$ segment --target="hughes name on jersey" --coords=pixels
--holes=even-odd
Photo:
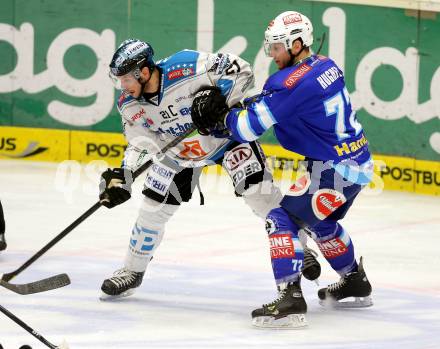
[[[125,154],[123,166],[134,170],[144,162],[146,153],[155,154],[174,138],[180,135],[192,127],[191,108],[194,93],[204,86],[218,86],[227,99],[228,106],[232,106],[242,99],[247,88],[253,81],[253,76],[250,66],[247,62],[232,54],[210,54],[196,51],[184,50],[158,62],[157,67],[160,73],[160,89],[158,94],[148,100],[142,96],[136,99],[126,93],[122,93],[118,102],[118,109],[122,117],[124,134],[129,144]],[[203,166],[210,163],[222,155],[222,151],[231,141],[225,138],[216,138],[212,136],[202,136],[195,131],[178,145],[166,153],[182,166]]]

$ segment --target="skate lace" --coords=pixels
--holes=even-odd
[[[327,287],[327,289],[329,292],[333,292],[338,290],[344,286],[345,286],[346,282],[347,282],[345,277],[342,277],[340,281],[332,284]]]
[[[123,268],[121,269],[120,269],[115,272],[113,277],[111,277],[111,281],[117,285],[118,287],[130,284],[133,280],[134,281],[136,277],[136,273],[128,270],[124,268]]]
[[[306,246],[305,248],[304,246],[304,264],[303,268],[305,269],[309,267],[313,266],[317,263],[316,260],[317,256],[318,258],[318,253],[316,252],[312,249]]]
[[[285,296],[287,291],[287,286],[286,288],[280,291],[279,290],[278,298],[277,298],[273,301],[270,303],[265,304],[262,306],[268,308],[272,306],[276,306]]]

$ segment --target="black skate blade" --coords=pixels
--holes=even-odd
[[[262,316],[256,317],[252,319],[252,325],[257,328],[262,329],[270,329],[291,330],[302,329],[308,326],[305,314],[291,314],[284,317],[278,318],[273,317],[275,316]]]
[[[119,299],[128,297],[134,294],[135,293],[135,289],[133,288],[134,289],[130,289],[118,295],[109,295],[103,292],[99,298],[100,300],[105,302],[110,301],[114,301]]]
[[[373,303],[371,296],[366,296],[368,297],[350,297],[340,301],[334,300],[330,298],[328,298],[324,300],[320,300],[319,303],[322,306],[326,308],[340,309],[363,308],[372,307]]]

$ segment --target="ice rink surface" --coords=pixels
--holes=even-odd
[[[276,295],[270,263],[268,242],[263,222],[256,218],[240,198],[235,198],[227,181],[209,176],[202,181],[206,204],[200,207],[197,190],[189,204],[183,205],[168,225],[164,239],[148,269],[142,286],[134,296],[114,302],[102,302],[98,299],[102,281],[121,266],[141,198],[139,181],[135,186],[133,199],[112,211],[102,208],[67,236],[39,260],[12,282],[19,283],[31,281],[64,272],[69,274],[72,284],[64,288],[40,294],[22,296],[0,288],[1,304],[57,345],[65,338],[71,349],[140,348],[243,348],[371,349],[375,348],[426,349],[440,348],[440,198],[397,192],[385,192],[374,196],[361,194],[343,222],[355,245],[357,257],[364,256],[364,265],[373,287],[374,307],[358,310],[325,310],[317,302],[317,284],[304,280],[303,288],[309,308],[308,315],[309,328],[302,330],[261,330],[252,328],[250,314],[253,309],[273,300]],[[0,254],[0,273],[13,271],[97,201],[98,168],[80,168],[66,176],[59,175],[55,164],[14,161],[0,161],[0,197],[6,214],[8,250]],[[25,343],[34,349],[46,347],[5,316],[0,313],[0,342],[4,349],[17,349]],[[320,286],[337,281],[338,277],[320,255],[323,272],[320,279]],[[309,242],[309,246],[316,249],[314,242]]]

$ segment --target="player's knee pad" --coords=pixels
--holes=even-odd
[[[163,231],[165,225],[178,209],[181,206],[177,205],[163,204],[156,201],[148,197],[144,197],[142,204],[140,208],[138,217],[137,221],[141,226],[145,226],[151,229],[156,230]]]
[[[255,214],[263,219],[265,219],[268,214],[273,208],[277,208],[282,198],[282,194],[278,187],[276,187],[271,179],[269,180],[265,180],[258,184],[253,185],[247,190],[242,195],[245,202],[252,210]]]
[[[356,269],[357,265],[354,255],[354,248],[353,243],[349,235],[341,225],[335,221],[324,221],[313,227],[314,233],[315,233],[314,238],[321,252],[334,270],[340,274],[343,275]]]
[[[178,209],[178,205],[165,205],[148,198],[144,198],[138,217],[132,231],[128,250],[125,261],[125,267],[133,271],[141,272],[145,271],[146,267],[153,256],[154,252],[160,244],[162,240],[166,223]]]
[[[270,251],[274,276],[277,284],[285,282],[294,282],[299,278],[303,262],[304,256],[303,247],[298,236],[299,228],[289,217],[286,211],[282,208],[277,208],[271,210],[267,216],[266,221],[266,230],[269,235],[270,247]]]

